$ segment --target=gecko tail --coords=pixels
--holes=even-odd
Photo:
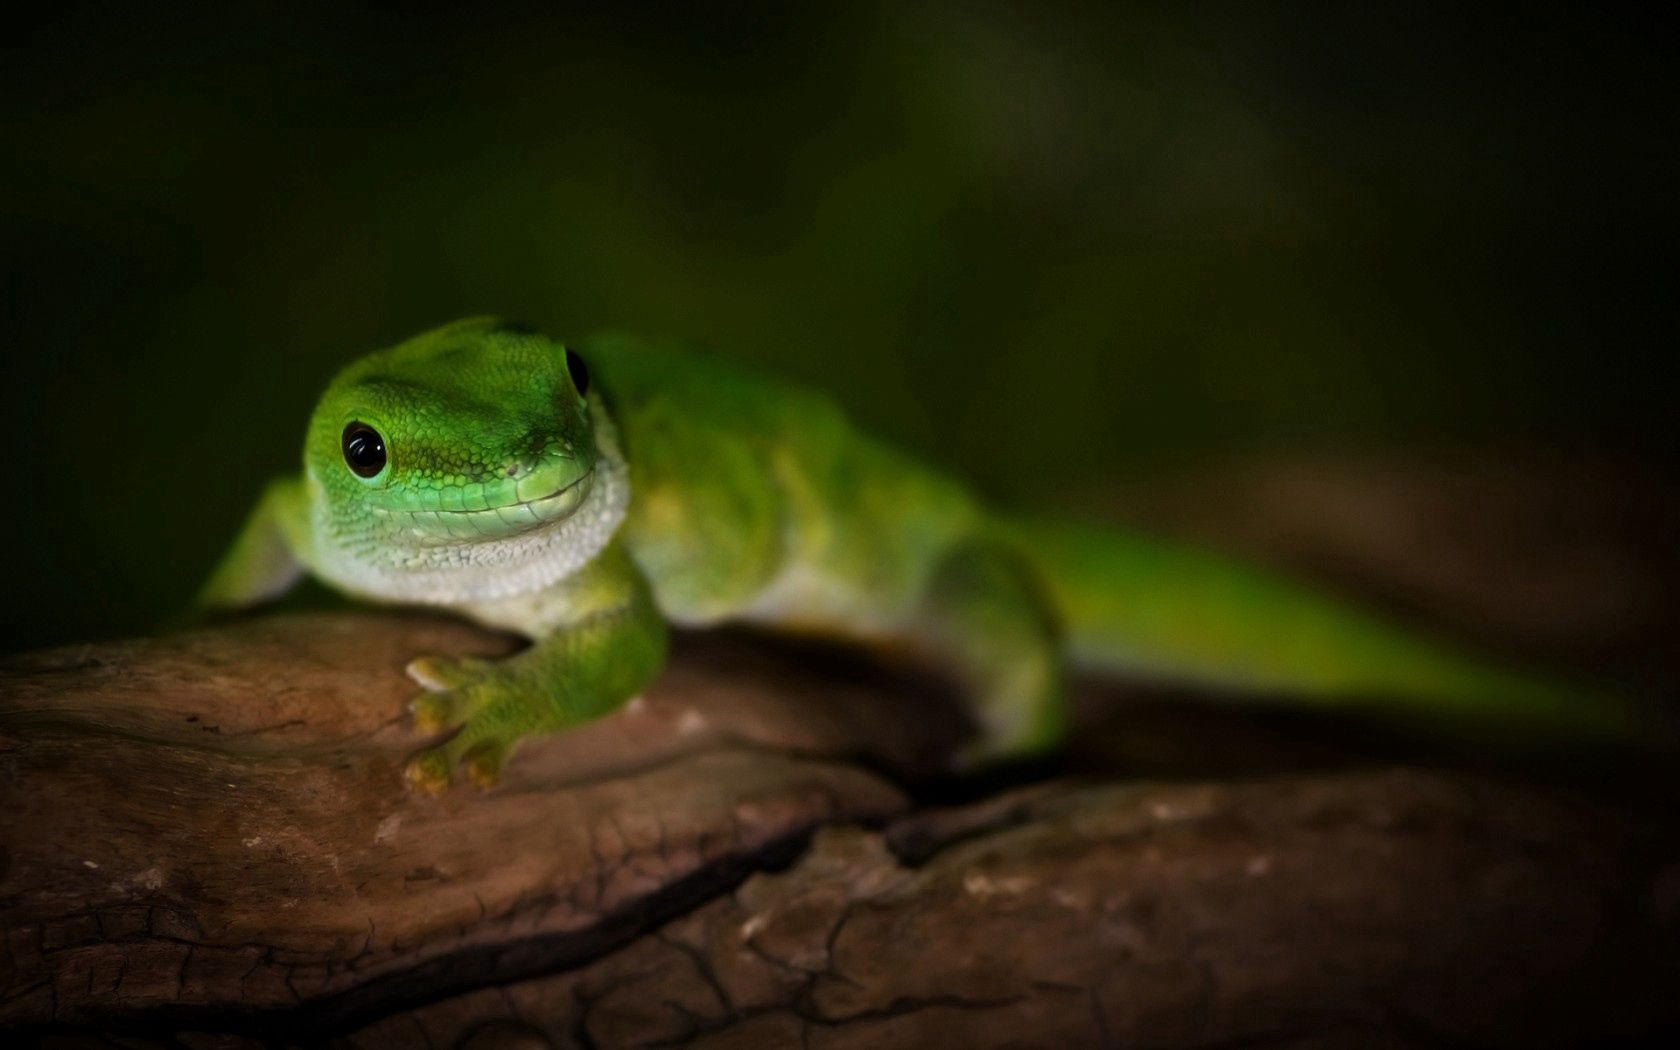
[[[1434,725],[1462,723],[1507,733],[1609,743],[1648,742],[1657,731],[1653,710],[1621,696],[1485,661],[1278,575],[1189,545],[1115,529],[1046,522],[1018,522],[1010,527],[1038,567],[1060,617],[1073,663],[1082,670],[1196,685],[1235,697],[1390,715]]]

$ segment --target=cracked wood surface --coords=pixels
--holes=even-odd
[[[828,828],[790,871],[755,874],[738,888],[579,971],[536,977],[439,1001],[366,1027],[341,1041],[346,1047],[475,1045],[475,1038],[536,1046],[696,1045],[709,1047],[1551,1045],[1583,1035],[1581,1002],[1595,1003],[1586,1031],[1601,1037],[1648,1027],[1666,975],[1646,971],[1656,942],[1615,909],[1633,869],[1625,827],[1494,785],[1413,772],[1371,772],[1233,785],[1050,786],[1003,806],[906,816],[883,832]]]
[[[269,618],[160,640],[68,649],[10,661],[3,672],[6,848],[0,874],[6,941],[0,964],[0,1023],[118,1024],[150,1018],[285,1012],[304,1004],[319,1029],[413,998],[586,958],[793,850],[821,823],[883,820],[906,805],[899,788],[844,757],[866,751],[904,770],[936,758],[961,724],[934,707],[907,718],[897,698],[861,683],[832,682],[789,697],[774,687],[791,673],[778,656],[725,640],[689,650],[659,687],[613,720],[528,745],[496,791],[454,790],[439,800],[409,795],[400,784],[401,760],[420,743],[398,717],[412,688],[399,669],[414,652],[496,653],[507,641],[439,620],[348,614]]]
[[[823,650],[735,636],[679,637],[672,669],[648,695],[605,723],[526,746],[497,790],[411,798],[400,787],[401,760],[422,742],[404,727],[405,660],[421,652],[502,654],[514,643],[444,619],[347,611],[263,617],[165,638],[79,646],[0,662],[0,1042],[171,1048],[335,1043],[350,1047],[909,1046],[1380,1047],[1567,1044],[1680,1031],[1680,860],[1669,771],[1629,779],[1636,791],[1582,793],[1606,767],[1581,764],[1565,792],[1514,774],[1394,766],[1395,751],[1247,712],[1210,709],[1139,690],[1086,692],[1071,756],[1057,768],[983,785],[929,784],[963,727],[939,687]],[[1673,505],[1631,513],[1641,495],[1580,501],[1606,520],[1569,520],[1554,539],[1563,558],[1500,559],[1448,544],[1502,541],[1466,521],[1545,520],[1496,486],[1431,482],[1339,484],[1322,472],[1278,486],[1212,488],[1260,509],[1224,515],[1286,563],[1311,564],[1277,545],[1332,552],[1390,523],[1382,555],[1344,557],[1345,577],[1382,571],[1372,594],[1470,624],[1510,652],[1562,652],[1671,684],[1675,649],[1637,641],[1671,635],[1673,602],[1653,597],[1658,563],[1643,555]],[[1305,535],[1301,507],[1316,502],[1354,515],[1343,536]],[[1135,502],[1147,519],[1196,523],[1167,493]],[[1599,566],[1573,585],[1569,557]],[[1620,522],[1638,524],[1638,545],[1615,537]]]
[[[1674,1023],[1654,989],[1679,976],[1680,858],[1672,843],[1599,805],[1454,774],[1357,768],[1206,783],[1118,783],[1057,778],[946,807],[913,807],[905,791],[958,736],[960,721],[906,683],[824,671],[815,655],[730,637],[685,641],[661,686],[614,720],[529,746],[498,789],[416,798],[400,788],[400,760],[417,742],[397,717],[409,689],[398,669],[412,651],[497,652],[507,641],[435,619],[349,613],[267,618],[155,641],[81,647],[11,660],[3,669],[5,854],[0,869],[0,1025],[62,1040],[116,1032],[134,1045],[342,1042],[343,1046],[759,1046],[1348,1045],[1531,1044]]]

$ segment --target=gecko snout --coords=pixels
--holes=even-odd
[[[571,442],[558,439],[551,439],[532,451],[518,454],[509,457],[497,473],[498,476],[509,479],[516,479],[527,476],[553,464],[557,461],[574,459]]]

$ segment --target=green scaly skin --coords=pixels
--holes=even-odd
[[[439,606],[534,639],[532,647],[500,662],[422,656],[407,669],[425,691],[412,704],[419,729],[454,733],[412,760],[407,773],[415,787],[440,790],[459,766],[479,785],[493,783],[521,737],[566,729],[612,712],[660,674],[668,623],[699,626],[735,620],[921,651],[945,660],[971,688],[982,732],[964,757],[971,763],[1032,754],[1055,745],[1065,728],[1064,667],[1072,663],[1311,697],[1390,696],[1450,710],[1558,705],[1559,688],[1486,668],[1251,569],[1113,532],[1011,522],[991,516],[959,483],[856,431],[827,399],[671,346],[623,337],[597,337],[574,348],[488,318],[451,324],[356,362],[331,382],[308,426],[302,476],[271,483],[242,534],[200,595],[205,608],[245,607],[279,595],[306,571],[347,594],[370,601]],[[370,478],[351,470],[343,441],[352,423],[371,427],[384,440],[385,465]],[[1571,717],[1590,727],[1608,707],[1566,702]]]

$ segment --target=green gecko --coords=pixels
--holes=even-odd
[[[1067,726],[1066,676],[1085,668],[1328,701],[1359,697],[1410,700],[1432,709],[1550,714],[1587,727],[1617,715],[1561,687],[1478,663],[1262,571],[1192,549],[1111,530],[1017,520],[992,513],[959,482],[858,431],[827,398],[675,346],[614,335],[568,345],[491,318],[453,323],[357,361],[332,380],[308,424],[302,476],[274,481],[199,598],[205,608],[239,608],[277,597],[307,572],[347,595],[376,602],[441,607],[533,639],[531,647],[500,661],[420,656],[406,670],[424,690],[411,705],[419,730],[454,733],[412,759],[406,773],[413,787],[441,791],[459,767],[478,785],[492,784],[522,737],[574,727],[612,712],[655,680],[666,655],[667,627],[742,622],[931,654],[955,671],[973,699],[980,733],[963,756],[970,764],[1034,754],[1055,746]]]

